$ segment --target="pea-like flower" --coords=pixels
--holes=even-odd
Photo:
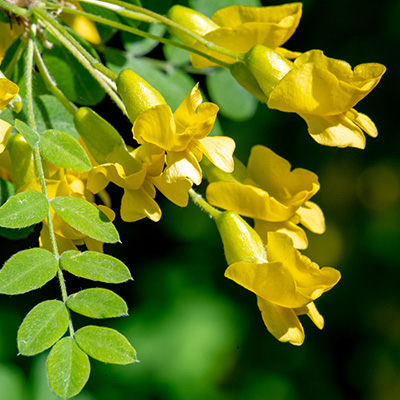
[[[246,65],[267,97],[267,104],[269,108],[287,112],[297,113],[306,121],[310,135],[320,144],[331,146],[365,148],[365,137],[363,131],[373,137],[377,137],[377,129],[369,117],[356,111],[353,107],[374,89],[379,82],[386,69],[383,65],[376,63],[369,63],[357,65],[353,70],[347,62],[326,57],[321,50],[312,50],[302,54],[292,63],[264,46],[257,45],[249,52],[245,58]]]
[[[257,303],[262,315],[263,320],[269,332],[281,342],[288,342],[294,345],[302,345],[305,336],[303,327],[297,316],[307,314],[319,330],[323,328],[324,320],[317,310],[314,301],[331,288],[340,280],[340,273],[336,269],[328,267],[321,268],[294,248],[291,238],[284,234],[277,232],[269,232],[264,243],[254,230],[237,214],[232,211],[227,211],[218,215],[215,220],[224,245],[224,250],[228,265],[224,275],[257,295]]]
[[[291,3],[276,6],[260,7],[241,6],[235,5],[221,9],[214,13],[210,19],[193,10],[178,5],[172,7],[168,13],[170,18],[198,34],[208,41],[227,49],[245,53],[258,43],[273,49],[277,49],[285,54],[290,53],[280,48],[293,34],[297,27],[302,13],[302,3]],[[195,43],[195,48],[227,63],[235,63],[234,59],[209,50],[200,43]],[[194,53],[190,53],[191,61],[196,68],[215,66],[216,64]],[[187,37],[176,30],[172,32],[182,40],[187,42]]]
[[[243,216],[255,219],[255,228],[263,240],[267,239],[268,232],[273,231],[284,233],[291,237],[294,242],[296,248],[303,249],[308,245],[307,237],[304,230],[297,224],[301,224],[316,233],[323,233],[325,229],[324,215],[318,205],[308,200],[320,189],[317,175],[310,171],[300,168],[292,170],[289,162],[264,146],[258,145],[252,148],[247,167],[242,173],[240,178],[235,181],[216,181],[209,184],[207,188],[207,200],[213,205],[228,210],[232,210]],[[235,170],[240,168],[239,162],[235,162]]]
[[[23,33],[25,29],[22,24],[14,23],[11,28],[10,23],[0,22],[0,65],[8,49],[19,36]]]
[[[187,178],[197,185],[201,184],[202,172],[199,163],[204,154],[214,165],[226,172],[232,172],[234,164],[232,156],[235,147],[235,143],[232,138],[220,136],[207,137],[213,127],[218,111],[218,106],[208,102],[203,103],[200,91],[197,84],[179,106],[174,114],[168,105],[162,104],[143,111],[136,119],[132,128],[133,136],[139,144],[147,144],[155,145],[162,153],[166,153],[166,167],[163,174],[167,182],[175,182]]]

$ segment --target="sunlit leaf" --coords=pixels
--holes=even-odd
[[[80,291],[74,294],[70,295],[66,303],[68,307],[75,312],[88,317],[101,319],[104,318],[111,318],[126,315],[128,310],[126,303],[123,299],[111,290],[100,288],[91,288]]]
[[[123,262],[109,255],[93,251],[80,252],[76,250],[64,251],[60,258],[60,263],[61,267],[76,276],[91,280],[109,283],[121,283],[131,279],[131,275],[129,270]]]
[[[85,151],[79,143],[69,134],[58,130],[47,130],[40,135],[40,149],[45,159],[53,164],[63,168],[68,168],[80,172],[84,172],[91,169],[91,163]]]
[[[0,226],[8,228],[24,228],[42,221],[48,215],[48,202],[45,196],[40,192],[32,190],[28,190],[17,194],[9,198],[7,202],[0,207]]]
[[[90,362],[88,357],[85,352],[80,349],[72,337],[65,337],[57,342],[52,349],[49,354],[46,365],[49,384],[54,393],[64,399],[68,399],[80,393],[88,380],[90,373]]]
[[[47,250],[40,248],[33,248],[18,252],[11,257],[4,265],[0,272],[0,293],[13,295],[20,294],[39,288],[52,279],[56,274],[58,267],[58,262],[55,256]]]
[[[26,355],[35,355],[49,348],[61,338],[67,330],[69,322],[69,316],[68,311],[63,302],[56,300],[49,300],[38,304],[29,312],[23,321],[18,331],[17,338],[18,349],[21,354]]]
[[[86,326],[76,331],[75,338],[80,348],[86,352],[91,357],[102,362],[114,364],[128,364],[137,361],[136,352],[124,335],[113,329],[104,327],[89,325],[91,326]]]
[[[113,224],[101,210],[86,200],[74,197],[56,197],[50,202],[55,212],[67,223],[80,232],[94,239],[107,243],[114,243],[119,241],[119,234]]]

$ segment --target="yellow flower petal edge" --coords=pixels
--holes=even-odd
[[[244,53],[248,51],[256,44],[261,44],[273,49],[277,49],[291,37],[299,24],[302,12],[302,3],[291,3],[276,6],[260,7],[241,6],[235,5],[222,9],[212,15],[211,20],[217,24],[219,28],[209,30],[204,36],[205,39],[222,47]],[[190,57],[193,65],[197,68],[203,68],[217,65],[216,64],[198,55],[191,53]],[[215,52],[208,51],[205,47],[197,43],[195,47],[227,63],[233,63],[237,60],[219,54]]]
[[[0,109],[3,109],[13,98],[17,94],[18,94],[19,90],[18,86],[16,84],[5,78],[0,78]]]

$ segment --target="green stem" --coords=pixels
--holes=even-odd
[[[4,0],[0,0],[0,8],[2,8],[8,11],[12,14],[14,14],[23,17],[27,17],[31,15],[31,10],[26,8],[22,8],[15,5]]]
[[[190,197],[194,204],[198,206],[204,211],[209,214],[211,218],[216,218],[222,213],[210,205],[202,196],[192,189],[190,189],[189,192]]]
[[[88,71],[103,88],[125,115],[127,115],[126,109],[122,101],[116,93],[116,86],[114,80],[116,79],[117,75],[104,66],[102,67],[109,72],[106,77],[100,70],[100,68],[96,68],[92,61],[95,60],[96,65],[102,64],[87,52],[59,23],[50,18],[45,11],[36,7],[35,12],[41,25],[46,28],[49,32],[67,48],[73,55]]]
[[[197,54],[225,68],[230,68],[230,64],[226,63],[207,54],[201,51],[202,50],[195,49],[180,42],[178,42],[143,31],[136,28],[132,27],[92,14],[80,10],[64,8],[62,12],[74,15],[78,15],[83,16],[94,21],[114,28],[119,30],[124,31],[146,38],[158,41],[158,42],[180,48],[186,51],[192,52]]]
[[[207,48],[211,50],[235,59],[237,61],[242,60],[244,56],[244,53],[239,52],[224,48],[217,45],[205,39],[201,36],[182,26],[173,21],[166,17],[149,10],[145,9],[141,7],[118,0],[109,0],[105,1],[101,0],[78,0],[82,2],[93,3],[97,5],[101,6],[101,4],[113,4],[136,12],[147,16],[156,20],[165,25],[180,31],[188,35],[203,45]]]
[[[35,44],[34,51],[34,55],[36,64],[43,79],[45,84],[48,89],[60,102],[68,112],[73,116],[78,109],[71,101],[70,102],[61,90],[57,86],[50,74],[44,62],[36,45]]]
[[[22,40],[20,42],[12,57],[12,58],[4,71],[5,77],[6,75],[9,79],[10,78],[13,70],[16,64],[17,64],[21,57],[26,47],[26,42],[25,44]]]
[[[36,31],[37,27],[35,23],[32,23],[30,27],[26,59],[25,81],[26,87],[26,92],[25,96],[27,104],[28,120],[29,126],[36,131],[36,124],[33,106],[32,78]],[[42,160],[39,148],[39,144],[36,144],[33,149],[33,153],[36,171],[40,183],[41,189],[47,200],[48,204],[48,213],[47,215],[49,235],[53,254],[59,260],[59,253],[51,213],[49,193],[48,194]],[[57,273],[61,291],[62,299],[64,303],[67,301],[68,296],[62,271],[59,266]],[[69,318],[69,327],[70,335],[73,336],[74,330],[71,318]]]
[[[58,36],[57,39],[64,44],[64,42],[68,42],[68,43],[73,46],[74,53],[79,52],[81,56],[85,58],[91,66],[113,81],[116,81],[117,75],[109,69],[103,65],[100,61],[93,56],[71,35],[60,23],[47,14],[47,12],[40,7],[34,8],[34,13],[40,16],[41,21],[45,20],[47,24],[46,29],[51,25],[53,29],[60,33]],[[63,42],[60,38],[60,34],[66,39]],[[70,47],[67,48],[71,51]]]

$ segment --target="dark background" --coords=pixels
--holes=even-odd
[[[316,144],[307,133],[305,124],[298,116],[269,110],[260,103],[254,118],[240,122],[220,117],[222,131],[238,142],[237,156],[245,163],[253,144],[264,144],[290,161],[293,167],[307,168],[318,174],[322,188],[314,198],[326,215],[327,231],[323,236],[309,234],[310,246],[305,253],[322,266],[333,266],[341,271],[342,281],[315,303],[325,319],[325,328],[320,332],[306,317],[301,318],[306,332],[306,342],[300,347],[280,343],[270,335],[263,324],[254,295],[223,277],[226,266],[218,233],[212,221],[192,204],[183,210],[158,197],[164,216],[158,224],[145,219],[131,225],[116,220],[123,245],[106,246],[106,252],[117,256],[130,267],[134,281],[113,288],[125,298],[130,308],[130,317],[104,323],[118,329],[127,336],[137,350],[140,363],[123,367],[92,362],[92,375],[79,400],[126,399],[150,400],[211,399],[219,400],[350,399],[395,400],[400,398],[400,251],[400,173],[398,117],[398,96],[399,88],[398,57],[400,3],[395,1],[368,2],[357,0],[303,1],[303,16],[296,32],[285,46],[292,50],[322,49],[327,56],[346,60],[353,66],[366,62],[378,62],[387,66],[388,70],[378,87],[355,108],[371,117],[378,127],[379,135],[376,139],[367,138],[366,150],[328,148]],[[24,316],[38,301],[59,297],[58,283],[52,282],[43,289],[21,296],[0,296],[0,398],[6,400],[49,400],[55,398],[46,387],[44,364],[47,354],[30,358],[16,356],[16,332]],[[26,247],[26,243],[2,240],[2,263],[14,252]],[[70,293],[91,285],[67,275],[67,286]],[[150,9],[165,12],[173,2],[142,1]],[[123,191],[113,186],[110,191],[116,205]],[[93,322],[75,315],[77,326]],[[36,246],[37,232],[30,237],[30,246]],[[224,8],[228,1],[209,2]],[[264,1],[263,5],[282,4],[278,1]]]

